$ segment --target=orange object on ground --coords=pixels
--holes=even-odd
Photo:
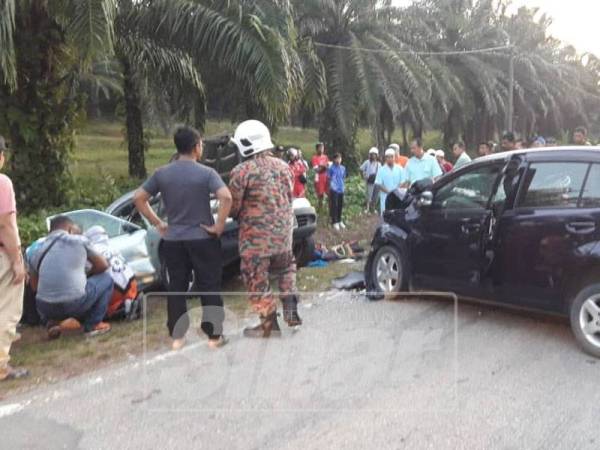
[[[137,281],[134,277],[130,282],[126,290],[124,291],[119,288],[115,285],[111,299],[107,312],[106,317],[109,318],[119,311],[127,298],[132,300],[136,298],[138,294],[138,286]]]

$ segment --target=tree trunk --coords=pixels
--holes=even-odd
[[[126,55],[121,55],[121,61],[123,68],[123,79],[124,95],[126,118],[126,128],[128,147],[129,175],[135,178],[145,178],[147,175],[145,164],[145,152],[147,146],[144,135],[140,88],[130,61]]]
[[[6,86],[0,85],[0,129],[6,128],[13,151],[10,156],[9,171],[14,183],[20,211],[31,212],[50,207],[64,205],[71,183],[69,168],[69,156],[74,146],[74,125],[79,114],[82,110],[82,100],[80,94],[72,94],[76,70],[68,58],[64,58],[66,44],[63,29],[49,14],[47,1],[37,0],[30,2],[16,2],[16,22],[15,45],[18,82],[16,91],[9,91]]]
[[[335,153],[340,153],[346,166],[350,169],[357,168],[359,164],[356,152],[356,127],[350,131],[349,135],[342,133],[340,128],[335,119],[335,115],[330,109],[330,107],[326,107],[322,114],[321,125],[319,129],[319,139],[326,144],[328,154],[330,157]]]
[[[194,121],[195,127],[202,133],[206,132],[205,131],[207,115],[207,110],[206,99],[203,94],[198,93],[196,96],[196,100],[194,104]]]

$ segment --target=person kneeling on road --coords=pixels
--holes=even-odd
[[[283,302],[284,319],[290,327],[297,327],[302,323],[297,310],[298,298],[296,294],[296,264],[292,249],[292,238],[294,221],[293,206],[293,176],[287,165],[281,160],[274,157],[270,151],[274,148],[268,128],[259,121],[249,120],[239,125],[232,140],[237,146],[242,158],[250,158],[232,170],[230,180],[230,188],[233,199],[231,215],[239,221],[239,245],[241,260],[241,272],[254,312],[258,313],[261,321],[257,327],[244,329],[245,337],[267,338],[281,333],[277,319],[277,304],[270,287],[269,276],[274,275],[278,277],[280,295]]]
[[[113,282],[106,259],[95,251],[88,239],[83,236],[73,234],[74,224],[68,217],[59,216],[51,220],[50,233],[32,259],[30,265],[32,286],[36,292],[36,305],[42,321],[47,323],[49,339],[58,338],[61,332],[61,322],[71,319],[75,319],[82,323],[86,334],[91,337],[110,331],[110,325],[103,322],[113,291]],[[88,278],[86,274],[86,264],[88,260],[91,265]]]

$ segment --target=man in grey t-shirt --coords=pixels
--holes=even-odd
[[[72,234],[75,225],[68,217],[58,216],[51,221],[50,233],[41,246],[34,254],[29,262],[31,274],[31,284],[36,293],[36,305],[42,319],[48,323],[49,338],[59,337],[61,329],[57,323],[73,317],[83,323],[85,332],[92,336],[110,331],[110,325],[103,322],[113,290],[112,278],[107,271],[109,266],[105,258],[94,251],[88,239],[82,236]],[[89,260],[92,269],[86,275],[86,264]]]
[[[203,309],[202,330],[208,335],[210,347],[221,347],[225,342],[222,333],[224,315],[222,298],[218,294],[221,290],[222,266],[222,255],[219,237],[223,233],[231,205],[231,194],[216,171],[198,163],[202,153],[202,141],[199,132],[191,128],[183,127],[177,130],[174,137],[178,158],[155,172],[135,194],[135,206],[163,236],[161,251],[169,275],[168,288],[173,294],[168,296],[168,328],[173,341],[172,346],[176,351],[185,344],[184,338],[189,326],[186,297],[174,294],[188,291],[192,270],[194,274],[195,285],[199,291],[205,293],[201,298]],[[160,193],[164,204],[168,225],[149,206],[149,200]],[[210,204],[211,194],[215,195],[219,203],[218,218],[214,220]]]

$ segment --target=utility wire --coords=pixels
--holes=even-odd
[[[314,43],[314,45],[319,47],[358,51],[372,53],[404,54],[423,56],[446,56],[459,55],[474,54],[491,53],[506,50],[510,50],[514,48],[514,46],[503,46],[479,49],[451,51],[420,51],[400,50],[398,51],[382,49],[371,49],[358,47],[354,47],[330,44],[318,43]]]

